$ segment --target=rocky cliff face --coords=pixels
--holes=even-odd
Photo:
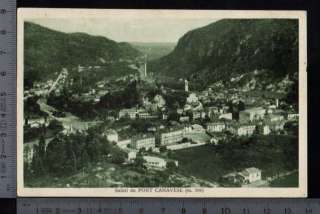
[[[224,19],[201,28],[193,30],[187,33],[181,38],[173,51],[168,55],[152,62],[149,68],[160,77],[165,76],[176,78],[189,78],[193,82],[197,82],[199,87],[208,85],[220,80],[229,81],[231,77],[255,71],[257,72],[262,71],[267,73],[266,77],[273,81],[278,78],[280,80],[289,75],[290,80],[294,74],[298,72],[298,21],[285,19],[264,19],[248,20],[244,19],[238,20]]]

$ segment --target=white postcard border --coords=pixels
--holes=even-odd
[[[274,198],[289,197],[307,197],[307,75],[306,71],[307,63],[307,38],[306,11],[251,11],[229,10],[140,10],[96,9],[77,9],[19,8],[17,15],[17,72],[17,196],[40,197],[226,197],[230,198],[241,197],[251,198],[256,197],[270,197]],[[25,188],[23,176],[23,100],[24,42],[24,33],[23,24],[25,19],[40,18],[75,18],[80,16],[87,18],[108,18],[126,16],[142,16],[150,18],[159,17],[163,18],[178,17],[184,19],[189,17],[196,18],[212,17],[212,19],[227,18],[241,19],[266,18],[286,18],[299,19],[299,188],[178,188],[174,189],[166,188],[75,188]]]

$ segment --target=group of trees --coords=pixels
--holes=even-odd
[[[45,142],[45,138],[41,136],[38,144],[34,146],[34,153],[32,161],[28,168],[29,172],[28,175],[33,176],[49,175],[60,176],[65,176],[76,172],[86,166],[102,161],[107,160],[113,163],[122,164],[126,158],[126,154],[121,150],[108,141],[102,136],[96,134],[96,130],[92,130],[87,133],[81,133],[79,132],[74,134],[66,135],[59,134],[54,139],[49,142]]]
[[[81,98],[81,93],[78,97],[72,96],[84,90],[74,91],[67,87],[63,87],[59,95],[54,94],[50,94],[47,101],[48,105],[52,106],[59,110],[73,113],[75,115],[81,118],[87,119],[96,117],[100,115],[106,109],[114,109],[129,108],[136,105],[140,104],[141,99],[140,92],[138,87],[137,82],[133,81],[126,86],[124,90],[120,90],[112,93],[109,93],[101,97],[100,96],[100,101],[96,104],[89,100],[85,101],[85,100]],[[31,105],[27,105],[31,107]]]
[[[116,92],[112,94],[107,94],[101,98],[100,102],[97,105],[98,107],[115,109],[122,108],[129,108],[136,105],[140,103],[140,93],[136,81],[134,81],[127,85],[128,86],[124,89],[126,90]]]

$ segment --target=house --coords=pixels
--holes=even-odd
[[[126,139],[124,140],[120,140],[117,142],[116,143],[117,146],[121,148],[127,148],[129,144],[130,146],[131,142],[131,139]]]
[[[150,126],[152,127],[148,127],[147,130],[149,132],[156,132],[157,130],[158,129],[154,126]]]
[[[184,110],[182,108],[178,108],[177,111],[178,114],[182,114]]]
[[[255,131],[256,129],[256,125],[252,124],[231,124],[228,128],[229,131],[233,134],[239,136],[248,136],[252,135]]]
[[[195,120],[200,119],[202,114],[201,113],[200,111],[192,111],[192,119]]]
[[[162,121],[163,120],[167,120],[168,118],[168,114],[166,113],[162,113],[161,116]]]
[[[145,148],[147,150],[151,148],[151,149],[155,147],[155,137],[151,135],[143,135],[141,136],[137,136],[133,137],[133,139],[131,145],[134,148],[138,150],[142,148]]]
[[[190,104],[197,103],[199,102],[199,100],[196,94],[194,93],[190,93],[186,100],[186,102]]]
[[[274,132],[280,131],[284,129],[285,122],[281,121],[279,122],[272,122],[268,123],[269,126],[271,131],[276,131]]]
[[[188,122],[189,120],[189,116],[181,116],[179,119],[180,122]]]
[[[159,157],[153,156],[143,156],[143,158],[145,161],[144,165],[148,168],[159,169],[161,170],[166,168],[167,166],[167,162],[168,164],[167,160],[164,159]],[[172,161],[174,162],[177,167],[178,165],[178,161]]]
[[[222,133],[217,132],[213,134],[211,134],[210,144],[211,143],[215,145],[218,145],[220,141],[225,141],[227,137],[227,135]]]
[[[295,120],[299,119],[299,114],[297,113],[288,113],[287,115],[287,119],[290,120]]]
[[[244,178],[244,182],[247,183],[252,183],[258,181],[262,180],[261,179],[261,170],[257,168],[253,167],[249,167],[251,168],[247,168],[240,172],[239,175],[243,177]]]
[[[130,108],[126,109],[121,109],[119,112],[118,118],[119,116],[119,118],[128,117],[131,119],[135,119],[136,118],[137,110],[136,108]]]
[[[267,118],[269,120],[267,121],[274,122],[280,121],[284,120],[284,116],[280,114],[269,114]]]
[[[230,173],[229,173],[225,175],[222,176],[222,180],[225,182],[232,183],[232,184],[241,183],[243,182],[243,180],[242,176],[238,176],[240,175],[236,172],[232,172]]]
[[[226,127],[225,123],[221,122],[215,122],[213,123],[207,123],[206,126],[206,130],[209,132],[222,132]]]
[[[107,116],[106,119],[108,121],[114,122],[116,120],[115,117],[111,116]]]
[[[240,111],[239,116],[239,121],[242,122],[246,122],[259,120],[264,118],[266,111],[264,108],[260,107],[257,107],[253,108],[247,109],[243,111]]]
[[[103,137],[104,135],[108,141],[111,142],[118,142],[118,134],[115,130],[111,129],[110,129],[103,133]]]
[[[206,112],[208,116],[209,118],[210,116],[210,118],[219,113],[219,108],[215,106],[210,106],[212,107],[208,107],[206,108]]]
[[[257,125],[258,131],[259,133],[263,135],[269,135],[271,131],[270,128],[271,127],[267,124],[262,124],[258,126]]]
[[[227,113],[229,109],[229,106],[225,105],[223,105],[220,109],[221,111],[219,112],[223,113]]]
[[[205,129],[203,128],[204,127],[198,124],[193,124],[192,126],[191,124],[191,129],[193,130],[190,130],[194,133],[205,133]]]
[[[48,126],[49,124],[49,120],[48,120],[43,117],[41,118],[33,118],[28,120],[28,126],[29,124],[31,128],[40,128],[42,126]]]
[[[138,151],[133,149],[126,149],[128,148],[122,150],[127,154],[127,161],[129,162],[133,162],[136,158],[136,154],[137,156]]]
[[[160,139],[161,145],[167,145],[179,142],[183,139],[184,135],[183,136],[184,130],[179,128],[178,129],[172,130],[170,130],[166,132],[160,134]]]
[[[143,156],[143,158],[145,161],[144,165],[148,168],[154,168],[165,169],[166,167],[167,161],[165,159],[154,156]]]
[[[138,110],[136,114],[136,117],[142,119],[148,119],[157,118],[158,116],[156,115],[152,115],[148,112],[144,110]]]
[[[232,120],[233,116],[232,118],[232,113],[224,113],[220,115],[219,114],[219,119],[221,119]]]

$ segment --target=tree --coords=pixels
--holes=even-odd
[[[172,172],[176,170],[177,168],[177,167],[174,161],[169,161],[168,163],[167,161],[166,167],[169,172]]]
[[[167,150],[166,146],[161,146],[159,149],[161,153],[166,152],[164,151],[168,151]]]
[[[173,111],[169,113],[168,118],[169,122],[170,120],[173,121],[179,121],[180,115],[176,112]]]
[[[117,150],[113,152],[112,155],[112,160],[111,158],[112,163],[119,164],[120,164],[124,163],[126,158],[126,154],[123,152],[119,150]]]
[[[46,171],[45,166],[45,140],[43,136],[40,136],[38,145],[34,145],[34,153],[32,161],[31,167],[35,175],[43,175]]]
[[[240,100],[238,103],[238,111],[242,111],[245,110],[245,106],[244,102]]]
[[[52,120],[49,124],[48,129],[56,131],[59,131],[63,129],[63,126],[61,122],[57,120]]]
[[[146,148],[144,147],[143,147],[139,149],[139,153],[142,154],[144,154],[146,152]]]
[[[188,142],[188,138],[184,137],[181,142],[184,143]]]
[[[145,167],[144,165],[146,161],[144,160],[142,155],[138,153],[134,162],[134,166],[138,169],[144,169]]]

